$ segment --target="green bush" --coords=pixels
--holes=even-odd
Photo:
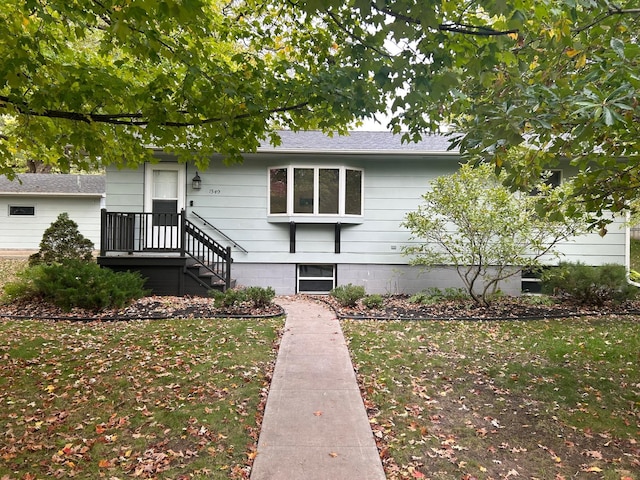
[[[68,260],[62,263],[42,264],[30,267],[18,274],[18,280],[5,285],[5,298],[11,301],[21,299],[30,299],[39,298],[46,302],[51,303],[67,311],[77,307],[94,311],[98,311],[110,308],[120,308],[148,293],[144,288],[145,279],[137,272],[115,272],[105,268],[101,268],[95,263],[76,260]]]
[[[362,286],[353,285],[350,283],[346,285],[337,286],[330,291],[330,295],[336,299],[340,305],[345,306],[355,306],[357,301],[365,297],[366,293],[364,287]]]
[[[29,264],[33,266],[42,263],[51,264],[64,262],[68,260],[78,260],[91,261],[94,247],[93,242],[85,237],[79,232],[77,223],[69,218],[66,212],[60,214],[56,220],[46,229],[41,240],[39,252],[29,257]]]
[[[562,263],[556,268],[550,269],[542,275],[542,287],[543,293],[558,295],[571,299],[580,304],[601,306],[609,302],[620,303],[635,297],[637,293],[637,288],[627,283],[625,266],[610,264],[599,266],[589,266],[579,263]]]
[[[439,295],[434,295],[428,291],[426,292],[419,292],[409,297],[409,303],[428,305],[436,303],[442,299]]]
[[[410,303],[427,304],[425,305],[434,304],[442,301],[451,300],[468,300],[470,297],[464,289],[458,288],[446,288],[442,290],[436,287],[432,287],[422,292],[416,293],[409,298]]]
[[[255,307],[259,308],[267,306],[271,304],[275,296],[275,290],[271,287],[267,287],[265,288],[257,286],[251,286],[253,287],[248,287],[244,290],[246,295],[247,300],[251,302]]]
[[[372,294],[365,296],[362,300],[362,304],[367,308],[371,309],[378,308],[382,307],[384,303],[384,299],[382,295],[378,294]]]
[[[241,289],[229,289],[224,292],[218,290],[214,290],[210,291],[210,295],[213,297],[214,303],[215,308],[227,308],[236,307],[247,300],[245,290]]]

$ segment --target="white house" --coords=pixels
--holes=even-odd
[[[211,279],[244,285],[272,286],[279,295],[303,292],[327,292],[336,285],[351,283],[365,286],[368,293],[414,293],[429,287],[460,287],[456,272],[446,266],[425,272],[410,265],[400,250],[410,242],[408,230],[400,226],[406,213],[416,209],[434,177],[455,172],[461,160],[457,152],[449,150],[447,137],[431,136],[418,143],[403,143],[391,133],[357,131],[348,136],[329,137],[319,132],[281,132],[282,144],[276,148],[266,144],[255,153],[247,154],[242,164],[226,166],[221,158],[213,157],[208,171],[196,171],[194,165],[177,163],[173,156],[157,151],[158,162],[145,164],[134,170],[107,169],[106,209],[103,213],[103,243],[99,263],[117,269],[137,268],[150,278],[149,285],[157,293],[197,293],[203,283],[211,286]],[[584,235],[561,247],[566,259],[594,265],[627,262],[628,231],[617,223],[604,238],[596,234]],[[521,284],[518,278],[501,286],[504,293],[520,294]],[[568,167],[554,175],[572,175]],[[228,254],[233,260],[229,265],[220,259]],[[208,253],[207,244],[212,244],[213,253]]]
[[[43,233],[60,214],[65,212],[78,224],[80,233],[91,240],[98,250],[100,243],[100,212],[105,200],[105,175],[29,174],[31,173],[19,174],[15,180],[11,181],[0,175],[0,213],[2,220],[0,231],[0,250],[38,250]]]

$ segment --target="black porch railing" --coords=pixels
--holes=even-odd
[[[192,265],[201,268],[224,283],[226,289],[231,287],[231,248],[223,246],[187,219],[184,209],[178,213],[150,213],[112,212],[102,209],[101,218],[101,244],[100,255],[104,256],[111,252],[133,255],[137,253],[174,253],[193,259]]]

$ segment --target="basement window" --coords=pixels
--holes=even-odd
[[[298,265],[297,272],[297,293],[328,294],[335,286],[335,265],[327,265],[311,264],[309,265]]]
[[[35,216],[35,206],[13,205],[9,205],[9,216]]]

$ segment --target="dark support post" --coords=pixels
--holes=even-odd
[[[296,251],[296,225],[294,221],[290,222],[290,253],[295,253]]]
[[[185,256],[186,242],[186,214],[184,209],[181,209],[179,215],[180,233],[179,231],[180,239],[180,244],[179,246],[180,250],[180,254],[183,258]]]
[[[105,256],[106,252],[107,236],[107,212],[106,208],[101,208],[101,237],[100,252],[100,256]]]
[[[225,275],[225,279],[226,289],[229,289],[231,286],[231,262],[232,264],[231,247],[229,246],[226,247],[225,262],[226,266]]]
[[[335,226],[335,253],[340,255],[341,251],[341,223],[336,223]]]

